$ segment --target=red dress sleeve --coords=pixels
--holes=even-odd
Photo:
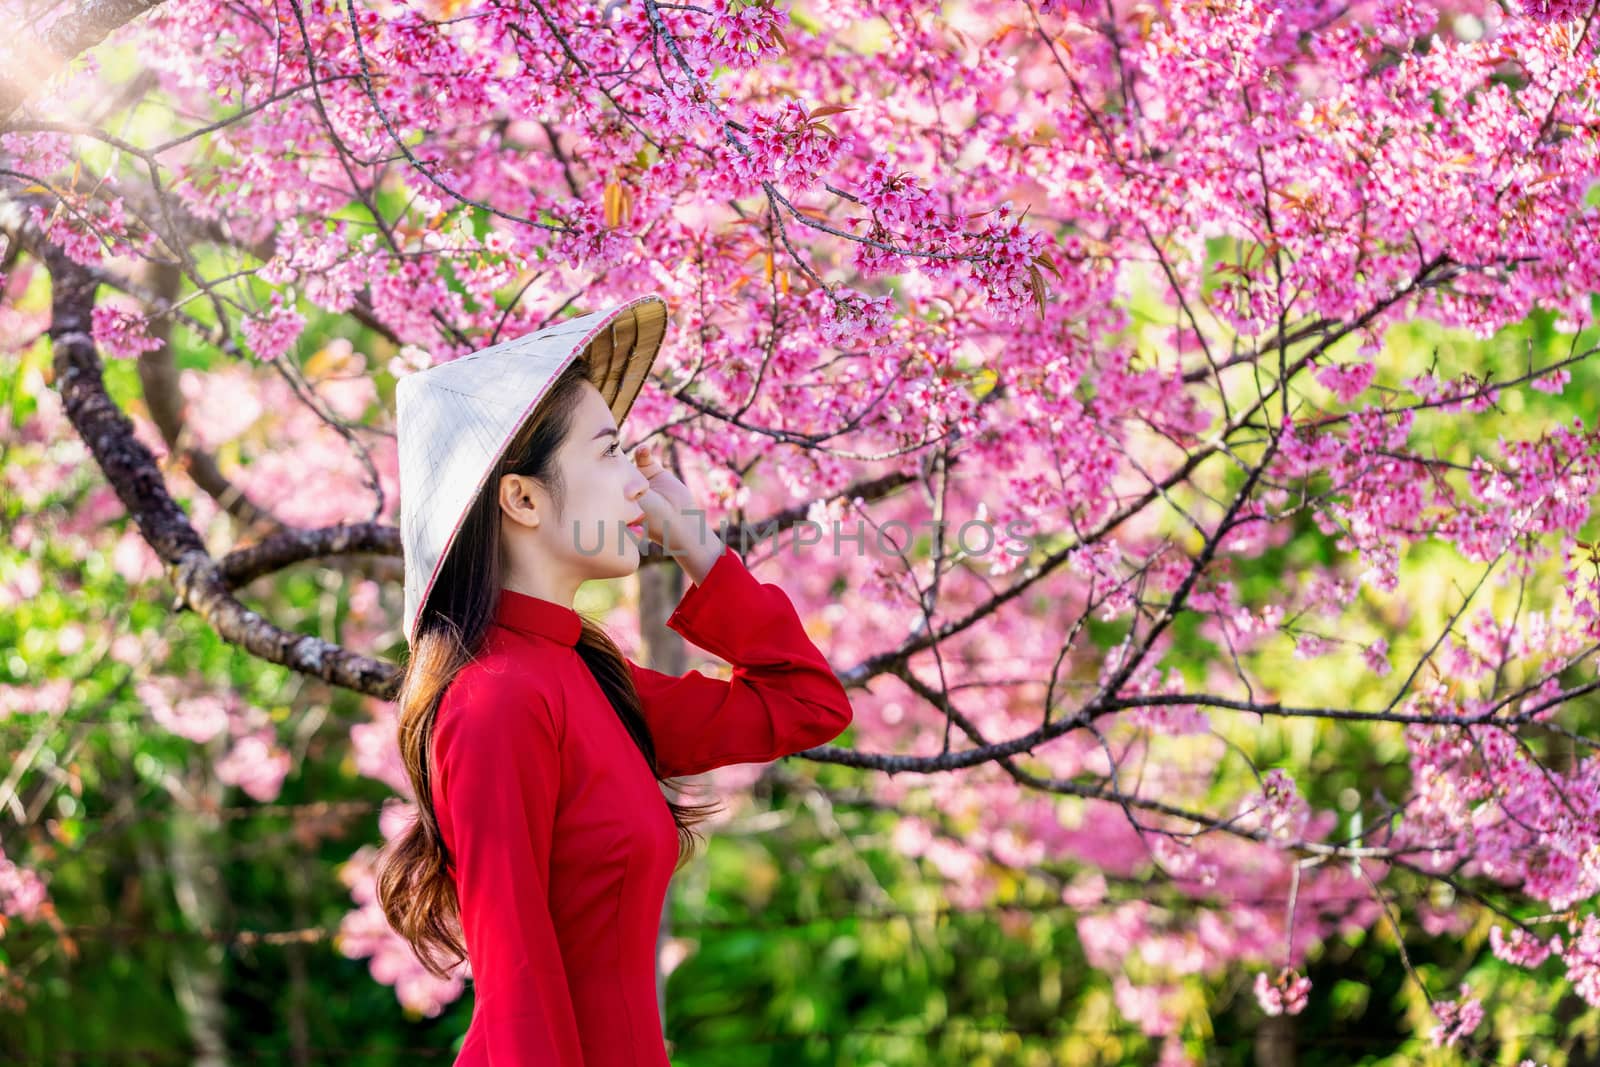
[[[843,685],[805,631],[792,603],[781,587],[757,580],[729,545],[702,581],[687,591],[665,624],[695,645],[732,664],[732,680],[712,678],[695,669],[679,677],[628,662],[655,745],[659,773],[665,777],[695,774],[729,764],[767,762],[834,739],[852,722],[853,712]]]
[[[497,1067],[581,1067],[582,1051],[565,969],[548,904],[551,843],[560,779],[559,730],[546,700],[518,685],[513,675],[477,675],[448,689],[436,725],[436,756],[442,799],[449,813],[462,928],[471,966],[475,999],[474,1022],[481,1031],[487,1062]]]

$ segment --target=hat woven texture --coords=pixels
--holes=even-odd
[[[538,331],[400,378],[396,387],[396,423],[404,585],[404,626],[408,645],[413,642],[418,619],[467,513],[512,440],[547,392],[550,385],[575,357],[587,350],[593,367],[592,378],[620,426],[646,380],[668,324],[666,302],[652,294],[604,310],[560,322]]]

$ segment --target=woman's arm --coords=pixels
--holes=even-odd
[[[757,581],[732,547],[725,547],[701,582],[688,589],[666,625],[699,647],[732,664],[732,680],[714,679],[694,669],[679,677],[629,663],[656,749],[659,774],[669,776],[693,774],[729,764],[770,761],[834,739],[850,724],[854,715],[845,691],[827,661],[808,636],[787,594],[777,585]]]
[[[563,960],[548,906],[550,852],[560,780],[560,745],[554,717],[545,698],[516,684],[513,675],[462,676],[448,691],[437,721],[436,752],[441,794],[452,830],[462,928],[472,969],[477,1024],[482,1030],[489,1062],[499,1067],[581,1067],[582,1053]]]

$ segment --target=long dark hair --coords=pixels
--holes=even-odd
[[[550,492],[560,524],[565,490],[555,456],[568,436],[584,383],[593,371],[584,352],[557,377],[543,401],[508,447],[506,455],[468,512],[426,604],[421,608],[397,697],[399,745],[417,809],[416,819],[382,849],[377,864],[378,898],[389,925],[408,941],[422,966],[441,979],[467,956],[459,925],[459,907],[431,797],[431,740],[441,697],[458,672],[476,657],[495,611],[501,586],[498,491],[501,476],[512,473],[533,478]],[[655,749],[624,654],[601,627],[584,617],[576,648],[655,774],[657,767]],[[698,836],[693,827],[716,811],[718,804],[684,805],[667,799],[680,837],[679,868],[692,856]],[[679,782],[655,775],[678,795],[686,791]]]

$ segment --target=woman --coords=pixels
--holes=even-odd
[[[560,1067],[667,1064],[655,990],[657,933],[667,882],[693,849],[692,827],[712,808],[669,802],[656,783],[729,764],[767,761],[834,739],[853,719],[848,697],[779,587],[758,581],[695,513],[686,487],[643,448],[624,456],[617,432],[657,352],[667,321],[665,303],[649,296],[402,378],[396,391],[409,656],[399,696],[399,739],[419,816],[380,858],[379,896],[387,918],[431,972],[442,977],[464,957],[470,961],[476,1001],[457,1065]],[[636,520],[693,580],[666,625],[734,666],[732,680],[658,673],[629,661],[601,628],[570,607],[582,581],[625,576],[639,567],[638,544],[623,528]]]

